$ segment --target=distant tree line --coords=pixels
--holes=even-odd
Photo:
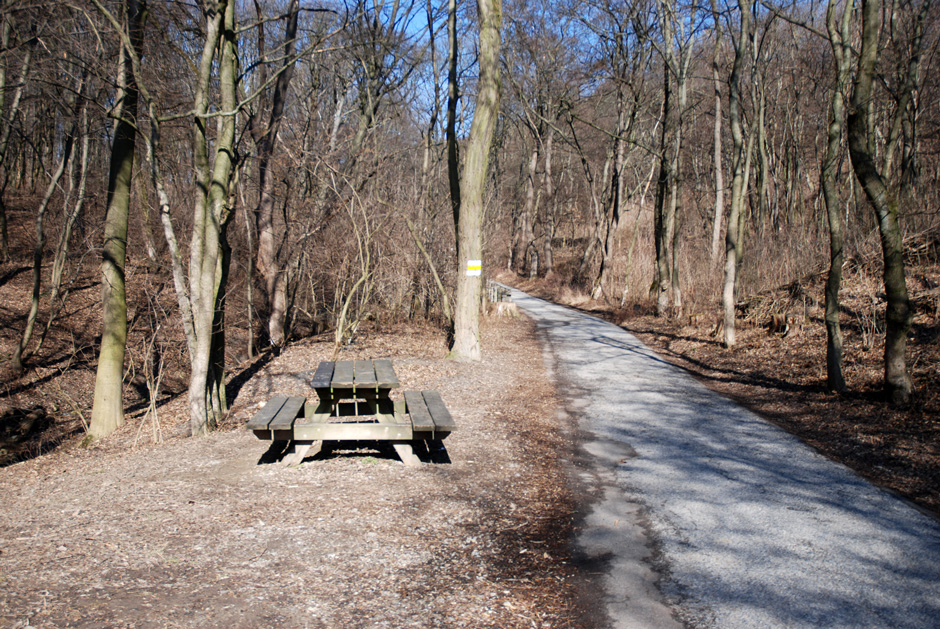
[[[613,305],[648,304],[661,317],[720,312],[723,343],[733,348],[742,297],[827,267],[828,385],[844,390],[839,295],[843,268],[875,238],[884,270],[885,387],[893,400],[903,402],[911,393],[905,346],[912,318],[904,264],[904,237],[940,229],[940,96],[938,82],[940,10],[932,0],[787,1],[571,0],[442,1],[164,0],[2,0],[0,9],[0,257],[28,255],[10,239],[7,208],[14,202],[34,208],[31,305],[11,364],[22,372],[69,295],[69,275],[93,253],[101,260],[103,322],[91,435],[104,436],[123,423],[128,309],[127,254],[165,278],[175,299],[132,304],[134,310],[174,312],[154,334],[177,340],[189,358],[192,434],[210,431],[226,411],[226,368],[235,352],[251,354],[330,330],[337,350],[368,323],[421,318],[450,331],[455,358],[479,359],[479,279],[466,270],[472,261],[569,286]]]

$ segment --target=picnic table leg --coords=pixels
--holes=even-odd
[[[320,452],[324,443],[320,440],[309,442],[291,440],[285,453],[281,461],[282,465],[288,466],[300,464],[306,456],[314,456]],[[331,414],[330,401],[321,401],[318,405],[314,406],[309,403],[305,406],[305,416],[314,418],[315,421],[327,422]]]
[[[393,408],[381,408],[387,404],[391,405],[392,401],[387,399],[383,400],[376,399],[374,400],[366,400],[371,412],[377,416],[380,423],[395,423],[395,416]],[[402,461],[406,466],[413,467],[420,466],[422,462],[419,457],[415,454],[411,444],[407,442],[396,441],[392,441],[391,444]]]
[[[299,464],[308,456],[314,456],[321,451],[323,442],[318,440],[308,443],[303,443],[293,442],[281,462],[283,465],[288,466]]]
[[[404,442],[392,442],[393,447],[405,465],[411,467],[419,467],[422,463],[419,457],[415,455],[411,444]]]

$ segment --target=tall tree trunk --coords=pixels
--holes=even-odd
[[[525,274],[527,270],[527,254],[533,239],[533,231],[532,224],[535,207],[537,166],[539,158],[539,147],[537,133],[533,133],[533,145],[531,149],[526,172],[525,185],[525,200],[516,222],[513,240],[512,257],[512,269],[518,273]]]
[[[769,189],[770,185],[769,154],[767,146],[766,119],[766,91],[761,82],[756,79],[754,81],[757,112],[755,128],[757,133],[756,139],[758,164],[756,169],[757,177],[756,185],[757,189],[757,219],[760,225],[764,225],[770,215],[774,228],[778,226],[777,222],[770,211],[770,200]]]
[[[287,23],[283,48],[284,68],[277,78],[271,102],[271,110],[268,122],[263,132],[253,125],[258,155],[259,201],[255,212],[258,237],[258,245],[256,267],[263,279],[267,301],[266,309],[268,316],[268,336],[271,343],[278,346],[284,343],[287,308],[285,266],[277,258],[278,244],[275,233],[274,220],[275,201],[274,196],[274,178],[270,172],[270,163],[276,147],[279,129],[291,80],[293,75],[295,42],[299,9],[298,0],[291,0],[287,12]],[[263,24],[259,24],[259,29],[263,28]]]
[[[7,61],[9,57],[6,53],[9,49],[12,30],[12,23],[7,13],[3,12],[0,16],[0,53],[3,53],[0,57],[0,125],[4,126],[0,134],[5,135],[8,140],[9,135],[7,128],[12,124],[2,124],[6,113],[7,67]],[[5,206],[2,199],[5,186],[5,181],[0,184],[0,262],[6,262],[9,258],[8,230]],[[6,180],[6,170],[3,166],[3,159],[5,155],[5,148],[6,142],[1,142],[0,147],[0,177]]]
[[[656,261],[653,285],[656,298],[656,314],[660,317],[666,316],[669,303],[670,267],[670,206],[669,193],[674,177],[672,169],[674,163],[669,153],[669,142],[673,133],[672,125],[673,115],[672,74],[668,63],[664,63],[662,125],[658,158],[659,162],[659,172],[654,210],[654,230]]]
[[[748,151],[745,147],[742,114],[741,76],[744,70],[743,66],[753,34],[751,6],[746,0],[739,0],[740,15],[740,33],[735,45],[735,53],[729,83],[729,119],[733,145],[733,171],[731,204],[726,236],[724,279],[722,294],[724,345],[729,348],[736,344],[735,316],[736,280],[740,246],[740,230],[746,191],[746,172],[748,168]]]
[[[458,142],[456,132],[457,109],[459,97],[458,74],[458,47],[456,23],[456,0],[449,0],[448,9],[448,91],[446,133],[447,148],[448,178],[455,231],[456,235],[459,229],[461,206],[461,196]]]
[[[483,199],[487,179],[488,163],[500,102],[500,81],[499,72],[502,14],[502,0],[477,0],[477,6],[480,26],[479,39],[479,80],[474,113],[460,186],[461,198],[457,236],[458,277],[457,284],[454,345],[450,354],[455,360],[478,361],[482,359],[479,325],[481,298],[481,275],[470,266],[478,266],[482,258],[482,237]]]
[[[143,18],[146,5],[139,0],[125,0],[125,14],[127,34],[134,51],[122,49],[120,75],[123,80],[123,98],[116,126],[110,161],[108,195],[101,269],[102,277],[102,337],[96,378],[94,399],[89,434],[92,438],[103,438],[124,424],[122,386],[127,331],[125,281],[124,271],[126,256],[127,230],[136,139],[136,125],[138,90],[132,56],[139,58],[143,40]]]
[[[544,239],[543,244],[542,258],[540,266],[540,273],[548,278],[553,272],[554,267],[553,244],[555,229],[555,188],[552,170],[553,144],[554,129],[549,127],[545,143],[544,168],[544,185],[546,194],[545,211],[545,216],[542,222]]]
[[[229,216],[229,190],[233,168],[236,95],[235,2],[219,2],[217,13],[209,12],[206,41],[199,67],[198,86],[195,99],[193,133],[193,148],[197,190],[206,192],[197,194],[194,215],[190,265],[190,289],[195,342],[191,362],[189,397],[191,431],[194,436],[202,435],[215,428],[221,414],[227,410],[224,398],[224,376],[217,367],[219,336],[225,331],[219,329],[227,258],[223,250],[224,232]],[[215,145],[214,159],[210,165],[206,128],[209,105],[208,93],[216,49],[218,49],[220,109],[228,114],[222,116],[219,132]]]
[[[714,123],[713,140],[714,144],[713,153],[715,176],[715,204],[712,228],[710,254],[712,264],[717,263],[719,252],[721,228],[724,215],[724,186],[722,158],[722,122],[721,83],[719,69],[722,30],[719,19],[716,0],[711,0],[711,9],[715,27],[715,39],[712,57],[712,74],[714,90]]]
[[[855,173],[874,210],[879,228],[884,262],[884,282],[887,298],[884,360],[885,364],[885,388],[892,402],[903,403],[910,398],[912,383],[906,367],[906,339],[911,326],[912,316],[906,283],[902,239],[898,218],[898,203],[875,164],[874,151],[869,139],[871,135],[871,101],[878,54],[880,23],[880,3],[876,0],[862,0],[861,47],[850,110],[846,124],[851,159]]]
[[[836,181],[841,144],[844,113],[844,92],[848,85],[851,55],[849,30],[852,12],[848,6],[844,7],[839,26],[836,21],[836,0],[830,0],[827,8],[826,21],[830,43],[833,51],[837,78],[830,105],[830,120],[827,131],[827,150],[820,174],[822,191],[826,206],[830,235],[830,266],[825,291],[825,321],[827,332],[827,385],[830,390],[845,391],[846,385],[842,368],[843,341],[841,332],[839,295],[841,284],[844,259],[841,208]]]
[[[623,170],[625,162],[626,132],[627,128],[624,93],[620,90],[618,96],[618,121],[614,146],[613,170],[609,179],[609,187],[607,197],[607,230],[604,239],[600,266],[593,285],[592,294],[592,299],[600,299],[604,294],[604,287],[608,281],[617,233],[618,233],[622,207],[623,183]]]
[[[671,158],[673,162],[672,168],[673,178],[671,184],[669,233],[671,244],[670,274],[673,312],[674,316],[681,316],[683,306],[681,286],[680,268],[682,231],[680,226],[682,205],[681,201],[682,173],[681,160],[685,117],[688,101],[688,72],[693,46],[687,46],[677,60],[675,55],[671,55],[677,68],[676,88],[677,92],[677,103],[674,141]]]
[[[604,218],[604,210],[598,198],[595,178],[585,150],[580,144],[574,124],[574,117],[570,111],[566,111],[566,122],[571,134],[571,140],[579,158],[584,173],[591,199],[591,206],[593,213],[593,228],[589,239],[582,256],[577,275],[577,280],[582,283],[588,280],[588,274],[601,242],[601,237]],[[604,168],[604,178],[609,167],[610,157],[609,152]]]
[[[675,162],[673,170],[675,177],[671,192],[670,210],[671,220],[669,231],[671,240],[671,248],[670,273],[672,300],[672,312],[673,316],[681,317],[683,307],[680,272],[681,237],[682,233],[680,221],[681,201],[681,164],[678,151],[675,156]],[[676,148],[681,148],[681,124],[677,128]]]
[[[7,80],[7,65],[8,55],[4,54],[0,61],[0,123],[5,121],[0,132],[0,176],[4,180],[0,184],[0,261],[7,261],[9,257],[9,249],[6,210],[3,200],[3,190],[6,186],[9,170],[6,165],[9,143],[14,120],[18,112],[23,93],[26,85],[31,63],[33,43],[31,42],[26,45],[17,84],[12,100],[7,108],[6,93],[8,89]],[[5,54],[11,44],[12,24],[9,16],[5,12],[2,16],[3,23],[0,27],[0,48]]]

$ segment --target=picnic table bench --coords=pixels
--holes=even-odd
[[[413,466],[421,463],[414,451],[414,446],[443,448],[439,442],[457,428],[438,391],[404,391],[402,400],[391,400],[391,391],[400,386],[390,360],[367,360],[362,361],[325,361],[320,363],[309,382],[319,398],[318,404],[309,403],[304,396],[274,396],[247,424],[247,429],[252,430],[258,438],[286,445],[283,463],[294,464],[320,451],[325,441],[372,441],[389,442],[406,465]]]

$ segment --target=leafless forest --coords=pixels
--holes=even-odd
[[[302,337],[328,334],[338,348],[364,334],[401,325],[451,327],[458,274],[453,185],[475,111],[479,28],[476,3],[447,1],[219,0],[3,0],[0,10],[0,220],[3,262],[0,273],[2,330],[4,412],[24,405],[24,397],[48,388],[62,411],[93,425],[92,406],[117,404],[118,414],[154,410],[164,397],[199,386],[204,430],[224,416],[226,371]],[[905,403],[911,395],[910,335],[937,333],[940,286],[936,265],[940,234],[940,4],[927,0],[692,2],[680,0],[505,0],[502,5],[501,98],[485,191],[483,275],[540,279],[557,294],[582,295],[615,310],[707,324],[726,348],[738,343],[736,322],[755,316],[782,335],[803,327],[811,306],[825,312],[828,387],[842,391],[843,326],[884,352],[884,386],[892,401]],[[121,347],[113,382],[124,383],[123,399],[99,399],[103,357]],[[804,291],[806,277],[827,277],[824,301]],[[840,287],[846,281],[865,297],[840,308]],[[52,389],[53,375],[80,373],[69,390]],[[784,287],[785,299],[767,301],[754,296]],[[126,236],[119,223],[122,199],[126,206]],[[126,342],[112,325],[127,320]]]

